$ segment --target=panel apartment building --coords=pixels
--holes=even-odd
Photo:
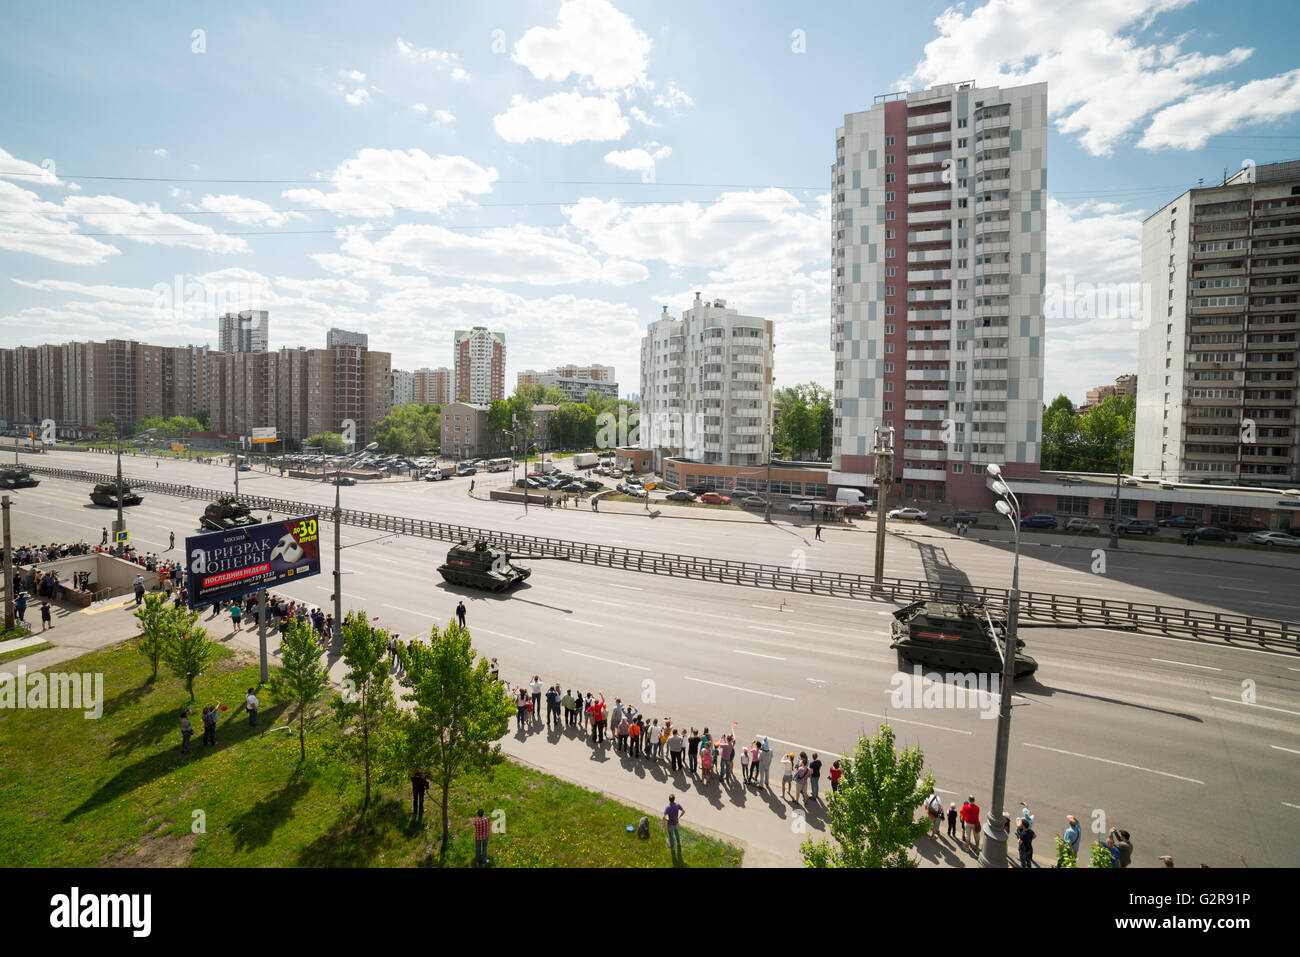
[[[452,369],[445,367],[435,369],[425,368],[417,370],[413,373],[414,401],[418,403],[443,406],[449,404],[455,398],[452,393],[454,374]]]
[[[894,495],[901,500],[982,504],[991,502],[983,466],[997,462],[1009,477],[1035,477],[1039,468],[1043,382],[1047,94],[1046,83],[1011,88],[977,87],[973,81],[878,97],[870,110],[847,115],[837,132],[832,181],[832,308],[830,346],[834,356],[834,421],[831,487],[874,487],[873,435],[878,425],[895,428]]]
[[[467,398],[470,404],[487,405],[494,400],[504,398],[506,348],[504,333],[492,332],[485,327],[477,326],[470,330],[455,330],[453,342],[455,399]]]
[[[1143,224],[1142,281],[1153,305],[1140,333],[1138,403],[1134,472],[1167,481],[1293,487],[1300,482],[1300,393],[1297,389],[1300,300],[1300,160],[1245,168],[1217,186],[1188,190],[1147,219]]]
[[[246,310],[236,313],[226,313],[219,318],[219,343],[220,351],[227,354],[246,353],[266,353],[268,349],[268,312],[264,310]]]
[[[693,305],[678,319],[671,318],[665,306],[659,319],[650,323],[641,342],[640,384],[641,392],[640,447],[655,451],[654,469],[660,470],[663,456],[703,463],[754,467],[770,460],[773,389],[774,331],[772,321],[739,313],[722,299],[704,300],[697,291]]]
[[[570,401],[583,403],[590,392],[597,392],[612,400],[618,398],[618,388],[614,367],[597,364],[559,366],[540,372],[529,369],[517,374],[517,385],[540,385],[545,388],[555,387],[563,391]]]

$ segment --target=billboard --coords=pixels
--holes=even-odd
[[[279,521],[188,536],[186,540],[188,605],[192,608],[230,599],[255,591],[320,573],[319,532],[317,515],[310,515]]]
[[[253,428],[251,431],[251,439],[252,443],[262,443],[275,442],[277,439],[277,433],[275,427],[269,427],[265,428]]]

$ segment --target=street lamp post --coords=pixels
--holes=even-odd
[[[342,618],[341,577],[341,507],[340,492],[341,486],[338,480],[341,476],[343,463],[378,447],[378,442],[372,442],[363,449],[356,451],[345,457],[336,470],[335,488],[336,494],[333,512],[334,534],[334,638],[336,642],[341,640]]]
[[[1009,604],[1000,691],[1000,705],[997,730],[993,787],[979,861],[981,868],[1004,868],[1007,863],[1007,844],[1010,837],[1008,824],[1004,819],[1006,774],[1008,765],[1012,699],[1017,641],[1019,598],[1018,578],[1020,507],[1016,496],[1002,479],[999,466],[989,463],[985,469],[995,480],[991,489],[1000,496],[995,508],[1012,523],[1014,538],[1013,580],[1009,595]]]
[[[1130,432],[1116,438],[1116,469],[1115,490],[1110,539],[1108,547],[1113,549],[1118,548],[1119,542],[1120,502],[1122,470],[1122,445],[1133,438],[1133,433]]]

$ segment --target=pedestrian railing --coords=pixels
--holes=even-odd
[[[818,570],[601,545],[343,508],[338,518],[345,525],[450,542],[481,540],[520,556],[549,558],[688,579],[867,600],[915,601],[928,600],[981,604],[994,615],[1008,614],[1009,591],[996,587],[885,577],[877,581],[871,574]],[[1021,622],[1097,627],[1234,643],[1244,641],[1285,651],[1300,651],[1300,623],[1235,613],[1107,599],[1021,591],[1018,617]],[[332,506],[241,494],[238,500],[252,509],[289,515],[318,514],[325,521],[333,520]],[[133,489],[202,500],[231,497],[229,491],[134,479],[129,483]],[[94,483],[115,481],[115,476],[76,470],[31,466],[31,470],[57,478]]]

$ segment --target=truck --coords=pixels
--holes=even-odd
[[[598,455],[594,453],[578,453],[573,456],[573,468],[594,468],[598,463]]]

